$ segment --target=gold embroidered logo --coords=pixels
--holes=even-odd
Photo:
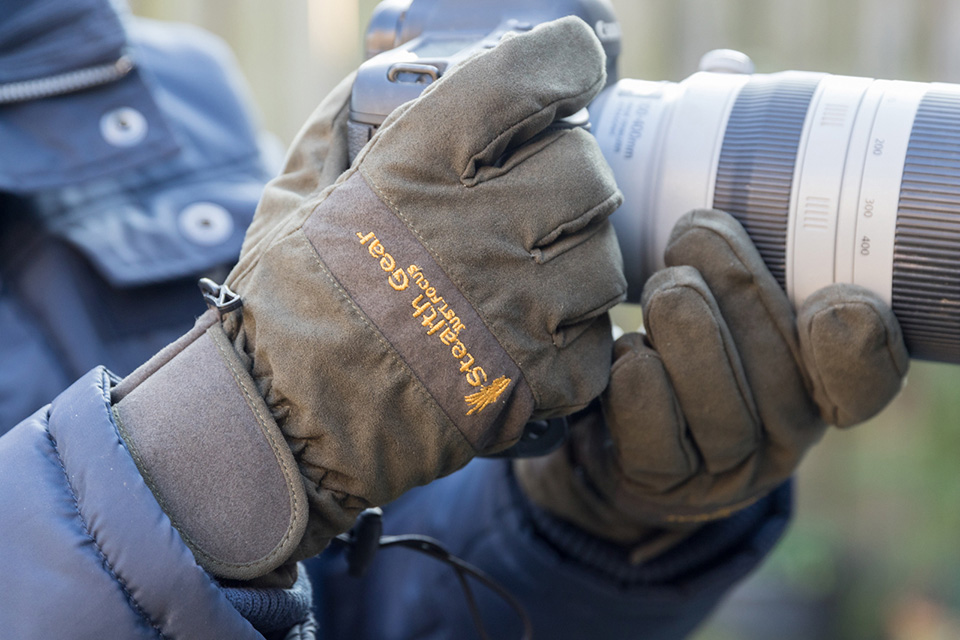
[[[360,238],[360,244],[366,246],[370,255],[375,258],[379,258],[379,265],[382,270],[391,274],[388,278],[388,283],[395,291],[404,291],[409,285],[408,278],[402,269],[394,269],[396,262],[392,255],[386,252],[383,246],[376,237],[373,232],[364,235],[358,232],[356,235]],[[370,242],[369,246],[366,242]]]
[[[373,232],[366,233],[356,232],[360,244],[366,247],[371,256],[379,260],[379,267],[388,274],[387,282],[394,291],[401,292],[415,285],[421,292],[410,302],[413,309],[412,317],[426,330],[424,335],[435,336],[447,347],[468,384],[473,387],[480,387],[480,391],[463,397],[470,407],[466,415],[478,414],[487,406],[497,401],[512,382],[510,378],[500,376],[487,386],[488,375],[470,352],[461,334],[466,328],[462,321],[417,265],[409,265],[406,270],[398,267],[395,259],[385,248]]]
[[[481,387],[480,391],[474,393],[464,397],[465,401],[473,407],[466,413],[471,416],[474,412],[479,413],[487,406],[496,401],[503,392],[511,383],[511,379],[504,376],[500,376],[489,385]]]

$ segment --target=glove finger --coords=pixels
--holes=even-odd
[[[542,284],[536,293],[540,303],[547,303],[545,318],[548,323],[547,328],[552,333],[554,345],[561,348],[575,341],[590,323],[616,305],[624,301],[626,296],[626,281],[622,271],[622,261],[614,229],[608,221],[597,226],[596,232],[580,234],[577,248],[569,251],[553,262],[537,267],[537,278]],[[571,290],[571,278],[577,286]]]
[[[536,263],[543,264],[564,253],[598,230],[600,226],[621,204],[622,198],[610,169],[606,163],[593,136],[581,128],[552,133],[530,146],[538,149],[497,179],[477,185],[471,191],[495,204],[504,231],[515,237]]]
[[[697,269],[713,293],[740,357],[762,425],[778,451],[802,452],[820,437],[823,427],[817,408],[808,393],[801,362],[793,311],[786,295],[771,274],[742,226],[731,216],[719,211],[701,210],[688,213],[680,219],[674,228],[665,253],[667,265],[688,265]]]
[[[668,373],[692,437],[703,458],[703,463],[709,474],[716,475],[737,466],[756,450],[760,441],[761,425],[735,343],[713,295],[701,275],[691,267],[673,267],[659,271],[647,281],[642,298],[644,325],[654,348],[658,351]]]
[[[528,253],[517,264],[538,283],[528,303],[542,310],[555,346],[562,347],[576,339],[593,319],[624,299],[626,287],[619,248],[613,228],[607,218],[619,205],[622,198],[592,136],[580,129],[553,134],[549,146],[529,157],[513,173],[475,187],[471,191],[495,205],[501,234],[509,238],[511,246],[519,245]],[[495,268],[490,256],[479,249],[466,251],[463,260],[475,262],[475,270]],[[504,301],[502,308],[518,306]],[[571,278],[575,279],[577,286],[571,289]],[[505,291],[503,295],[516,295],[515,291]],[[522,314],[527,312],[526,305],[520,305]],[[483,230],[477,229],[474,233],[479,237]],[[451,222],[463,226],[467,221]]]
[[[889,307],[869,290],[850,284],[836,284],[817,291],[804,302],[798,315],[799,338],[805,365],[811,377],[815,399],[825,420],[840,427],[852,426],[875,415],[894,398],[902,387],[909,365],[909,358],[898,322]]]
[[[626,476],[658,493],[668,491],[695,473],[699,465],[698,453],[689,438],[684,417],[662,359],[656,351],[643,344],[643,337],[636,333],[627,333],[615,342],[610,384],[602,397],[604,419],[616,448],[620,467]]]
[[[515,148],[540,133],[556,119],[568,116],[586,106],[606,83],[604,52],[593,31],[580,19],[569,17],[542,25],[525,34],[506,39],[489,52],[473,57],[429,87],[406,113],[388,118],[367,150],[388,145],[397,152],[369,154],[369,160],[398,175],[415,160],[420,178],[430,172],[443,181],[470,181],[481,167],[495,164],[507,148]]]

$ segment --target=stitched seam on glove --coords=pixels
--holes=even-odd
[[[292,478],[292,471],[283,464],[281,456],[281,447],[288,448],[285,442],[277,442],[268,425],[243,381],[241,376],[237,371],[230,356],[236,357],[232,350],[232,346],[222,344],[228,340],[222,329],[213,331],[211,336],[214,343],[228,367],[237,385],[243,394],[248,406],[255,416],[261,431],[267,440],[274,453],[287,485],[291,512],[290,521],[291,525],[283,537],[268,555],[256,561],[245,563],[224,563],[211,557],[198,549],[194,550],[220,565],[238,568],[243,568],[271,561],[285,549],[285,545],[294,533],[293,523],[297,521],[301,515],[297,503],[294,498],[296,490],[295,482],[299,482],[299,478]],[[230,355],[225,351],[226,347],[231,349]]]
[[[470,179],[478,174],[477,158],[486,155],[491,148],[496,148],[504,138],[512,138],[517,130],[522,129],[525,125],[545,111],[562,102],[570,101],[585,95],[598,92],[606,80],[606,72],[604,68],[588,89],[579,93],[560,97],[543,106],[538,110],[524,117],[511,125],[479,151],[471,156],[465,168],[461,171],[460,182],[465,186],[469,188],[482,183],[482,181],[473,181]]]
[[[810,375],[815,386],[819,389],[830,404],[829,410],[830,414],[828,422],[833,425],[838,426],[848,422],[840,417],[841,408],[829,392],[820,374],[821,370],[819,360],[818,349],[812,348],[813,340],[814,326],[819,318],[827,314],[836,313],[840,306],[832,306],[819,311],[814,314],[806,326],[806,334],[812,347],[808,350],[813,360]],[[901,378],[906,374],[906,370],[899,366],[893,350],[893,342],[890,330],[882,316],[873,305],[863,302],[848,302],[841,306],[864,308],[868,310],[876,317],[876,323],[884,327],[885,337],[885,349],[891,362]]]
[[[746,378],[746,372],[742,364],[735,340],[729,333],[724,334],[718,323],[715,327],[719,337],[718,341],[723,345],[725,357],[724,364],[731,378],[735,381],[742,405],[748,409],[754,422],[754,427],[762,439],[763,432],[762,423],[757,405],[749,388],[749,382]],[[657,315],[653,312],[653,308],[660,300],[659,296],[671,291],[688,290],[694,293],[708,309],[711,308],[710,301],[695,287],[680,284],[658,290],[655,296],[648,304],[648,311],[644,316],[648,318],[647,327],[651,341],[656,345],[656,331],[650,322]],[[669,379],[670,372],[665,365],[665,370]],[[722,322],[722,315],[714,320]],[[742,376],[737,373],[738,369],[742,372]],[[696,445],[695,439],[690,440]]]
[[[544,251],[558,240],[578,234],[592,226],[595,227],[588,233],[582,234],[584,242],[602,229],[601,225],[608,217],[599,217],[596,212],[610,206],[611,202],[622,199],[619,191],[614,191],[612,194],[574,219],[560,225],[545,236],[535,242],[529,253],[538,264],[545,264],[580,244],[565,246],[562,251]],[[625,293],[618,296],[620,299],[625,298]]]

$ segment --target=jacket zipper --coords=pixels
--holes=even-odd
[[[4,84],[0,84],[0,105],[40,99],[74,92],[118,81],[130,73],[136,66],[129,55],[123,55],[114,62],[85,68],[42,78]]]

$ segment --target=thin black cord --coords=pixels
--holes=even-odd
[[[465,572],[457,568],[453,568],[464,592],[467,603],[476,628],[481,640],[489,640],[484,628],[480,612],[472,591],[466,577]]]
[[[490,640],[484,628],[480,610],[466,576],[472,577],[501,597],[516,613],[520,619],[524,630],[522,640],[532,640],[533,636],[532,622],[522,605],[518,600],[490,576],[477,567],[452,554],[436,539],[422,535],[411,534],[407,535],[380,536],[363,543],[368,544],[377,539],[375,548],[402,547],[418,551],[450,565],[454,570],[462,586],[473,621],[482,640]],[[353,575],[362,575],[372,559],[372,554],[376,549],[359,549],[357,543],[361,537],[369,538],[360,532],[351,531],[337,536],[334,541],[348,547],[347,561]],[[370,510],[370,524],[360,528],[379,527],[381,513],[377,510]]]
[[[380,547],[400,546],[419,551],[449,564],[456,570],[471,576],[493,591],[511,606],[521,620],[524,630],[522,640],[532,640],[533,634],[532,624],[526,611],[518,600],[484,571],[452,554],[438,541],[427,536],[411,534],[409,535],[385,536],[380,537]],[[472,598],[472,592],[468,589],[464,589],[469,605]],[[478,621],[479,609],[474,614],[476,623],[482,627],[482,621]],[[486,638],[482,630],[481,635]],[[477,606],[474,600],[473,607]]]

